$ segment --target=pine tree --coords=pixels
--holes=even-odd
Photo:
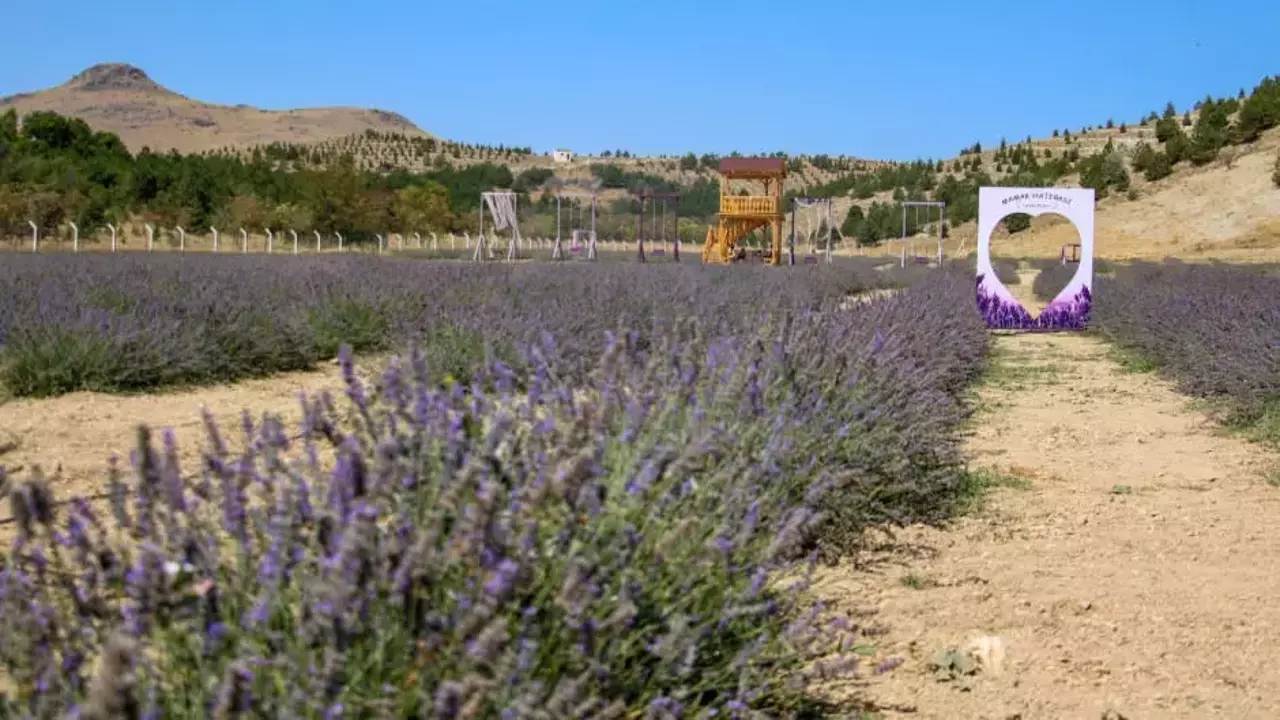
[[[1146,165],[1144,172],[1144,177],[1149,181],[1153,182],[1168,176],[1172,173],[1172,164],[1168,155],[1162,152],[1154,152],[1151,156],[1149,161]]]

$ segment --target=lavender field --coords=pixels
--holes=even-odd
[[[402,349],[412,341],[434,356],[433,370],[465,374],[486,347],[510,359],[546,332],[555,337],[563,365],[580,374],[596,359],[603,331],[621,327],[650,331],[693,313],[714,333],[749,327],[777,311],[816,310],[822,301],[897,282],[857,261],[803,268],[789,276],[757,267],[716,274],[694,265],[656,264],[639,272],[629,265],[538,264],[481,266],[356,257],[175,256],[169,255],[74,256],[61,255],[9,256],[0,266],[0,387],[16,396],[49,396],[76,390],[137,391],[182,384],[200,385],[311,367],[334,357],[341,342],[361,352]]]
[[[1168,262],[1162,264],[1135,263],[1117,270],[1114,277],[1098,279],[1094,329],[1124,353],[1132,365],[1156,370],[1175,382],[1182,393],[1219,402],[1223,419],[1230,425],[1253,429],[1264,439],[1280,445],[1280,276],[1266,272],[1267,268],[1197,265]]]
[[[989,336],[972,306],[972,276],[945,272],[895,278],[854,264],[788,270],[684,266],[474,267],[372,259],[38,257],[9,259],[0,271],[0,379],[11,394],[45,396],[80,389],[123,391],[216,382],[310,366],[342,350],[345,393],[308,398],[301,428],[247,416],[241,428],[209,427],[202,466],[179,468],[171,438],[140,430],[131,470],[104,475],[107,505],[58,498],[40,473],[4,478],[16,534],[0,572],[0,715],[28,717],[252,717],[625,718],[822,716],[806,689],[813,681],[850,672],[859,656],[860,629],[826,611],[807,591],[813,564],[856,549],[867,526],[946,519],[967,490],[958,430],[968,413],[961,399],[985,360]],[[407,351],[368,386],[351,367],[354,351]],[[844,311],[838,306],[851,293],[906,282],[902,291]]]

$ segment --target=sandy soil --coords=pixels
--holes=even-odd
[[[908,529],[881,553],[864,559],[871,569],[846,567],[826,571],[818,587],[839,608],[863,615],[866,625],[880,628],[875,661],[904,658],[902,667],[839,688],[873,700],[886,718],[1261,718],[1280,718],[1280,604],[1280,577],[1267,561],[1280,547],[1272,528],[1280,518],[1280,495],[1262,480],[1277,460],[1259,448],[1223,434],[1160,379],[1122,371],[1100,341],[1076,334],[1023,335],[997,337],[997,366],[979,394],[982,406],[968,445],[975,466],[987,469],[995,484],[982,509],[945,530]],[[1005,655],[1000,667],[983,667],[966,682],[937,680],[929,665],[939,651],[958,649],[983,636],[996,638]]]
[[[0,462],[20,477],[36,463],[51,475],[59,464],[62,469],[53,486],[59,498],[100,493],[109,458],[117,455],[126,470],[130,450],[134,448],[136,424],[145,422],[157,432],[172,428],[177,439],[184,472],[197,470],[206,437],[200,411],[205,406],[217,419],[225,440],[234,447],[239,447],[242,412],[248,410],[256,420],[266,413],[278,415],[295,424],[301,417],[299,393],[316,393],[323,390],[340,391],[342,384],[336,364],[314,372],[292,373],[219,387],[152,395],[120,396],[83,392],[42,400],[13,400],[0,405],[0,448],[13,447],[0,455]]]

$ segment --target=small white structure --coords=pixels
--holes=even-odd
[[[572,151],[567,149],[557,149],[553,151],[552,156],[553,161],[557,163],[570,163],[573,161],[574,155]]]

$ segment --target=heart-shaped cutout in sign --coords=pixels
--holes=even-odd
[[[982,187],[979,192],[979,216],[976,291],[978,309],[989,328],[997,329],[1040,330],[1081,330],[1087,325],[1092,303],[1091,291],[1093,260],[1094,190],[1078,188],[1026,188]],[[1018,212],[1036,216],[1047,213],[1058,213],[1073,223],[1080,236],[1079,264],[1073,277],[1051,302],[1037,315],[1032,315],[1009,291],[996,275],[990,259],[990,236],[999,222],[1007,216]]]

